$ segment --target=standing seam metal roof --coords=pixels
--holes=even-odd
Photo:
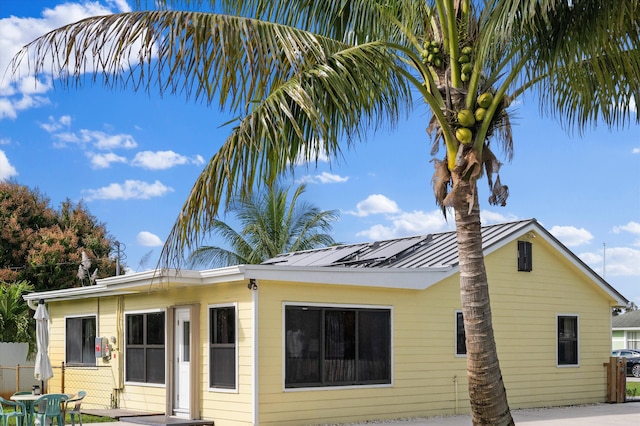
[[[265,265],[311,266],[367,268],[421,268],[457,266],[458,260],[457,239],[454,231],[363,243],[340,245],[311,250],[281,254],[264,262]],[[481,229],[484,250],[517,231],[535,222],[535,219],[484,226]]]

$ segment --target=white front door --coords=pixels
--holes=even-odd
[[[190,417],[189,409],[190,393],[190,356],[191,344],[190,340],[191,332],[190,310],[187,308],[178,308],[175,312],[175,366],[174,381],[175,385],[174,392],[174,415],[182,417]]]

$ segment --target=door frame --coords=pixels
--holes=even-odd
[[[201,419],[200,409],[201,391],[198,380],[201,360],[199,350],[198,352],[200,337],[200,304],[191,304],[189,305],[177,305],[167,308],[167,318],[166,325],[167,329],[166,342],[166,359],[167,359],[165,375],[166,379],[166,392],[165,413],[170,416],[174,415],[176,386],[177,382],[175,378],[176,370],[175,355],[176,347],[175,343],[176,339],[175,320],[176,309],[181,309],[188,308],[190,315],[190,353],[189,380],[190,400],[188,406],[188,418],[193,419]]]

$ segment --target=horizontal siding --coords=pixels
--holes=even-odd
[[[201,370],[198,379],[201,412],[195,415],[215,421],[216,426],[247,426],[253,423],[253,295],[259,299],[259,414],[259,423],[263,425],[297,425],[321,422],[344,423],[374,418],[384,419],[464,413],[469,411],[465,357],[455,356],[455,311],[460,309],[458,276],[453,276],[423,291],[289,283],[258,280],[258,292],[250,291],[241,283],[174,288],[166,282],[142,294],[124,296],[124,312],[141,311],[193,304],[200,304],[200,339],[198,353]],[[516,242],[508,244],[486,257],[498,354],[511,408],[521,408],[599,402],[604,401],[606,379],[603,363],[608,361],[611,346],[610,309],[605,293],[542,239],[533,239],[533,271],[516,272]],[[387,306],[393,309],[393,383],[388,386],[353,388],[283,390],[283,306],[284,302]],[[238,306],[238,390],[233,392],[209,390],[208,305],[232,303]],[[53,365],[60,365],[64,358],[64,315],[98,314],[98,334],[106,337],[119,336],[117,297],[51,303],[51,353]],[[579,319],[580,366],[560,368],[556,366],[556,318],[558,314],[578,315]],[[125,384],[119,396],[120,407],[129,409],[165,412],[166,387]],[[97,369],[77,369],[89,386],[99,383]],[[49,382],[53,386],[60,386],[58,375]],[[89,388],[89,394],[97,394],[98,389]]]
[[[260,282],[260,424],[294,425],[315,423],[331,409],[331,422],[354,422],[372,418],[389,419],[401,417],[426,416],[469,412],[466,373],[466,358],[455,356],[455,311],[460,308],[459,283],[456,275],[424,291],[352,288]],[[606,379],[603,364],[608,358],[610,348],[609,305],[604,293],[569,262],[558,258],[556,252],[540,238],[533,241],[533,272],[517,272],[517,243],[513,242],[486,257],[495,334],[502,371],[511,408],[521,408],[599,402],[604,401]],[[291,391],[283,390],[282,351],[282,306],[283,302],[393,306],[393,386],[377,388],[326,389]],[[559,313],[579,316],[579,367],[556,367],[556,317]]]

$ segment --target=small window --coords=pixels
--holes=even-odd
[[[126,367],[125,372],[127,381],[131,382],[164,384],[165,380],[165,312],[148,312],[150,313],[129,314],[125,315],[126,331],[126,340],[125,355]]]
[[[532,271],[532,243],[527,241],[518,241],[518,271],[523,271],[528,272]]]
[[[466,355],[467,351],[466,350],[466,337],[464,327],[463,315],[461,311],[456,311],[456,355]]]
[[[579,358],[578,353],[578,316],[557,316],[557,361],[558,365],[578,365]]]
[[[209,386],[213,388],[232,389],[236,389],[236,313],[235,306],[222,306],[220,307],[214,307],[209,309],[210,346],[209,351]]]
[[[71,366],[91,366],[95,367],[96,363],[95,353],[96,323],[96,316],[88,316],[86,317],[66,318],[65,323],[65,364]]]

